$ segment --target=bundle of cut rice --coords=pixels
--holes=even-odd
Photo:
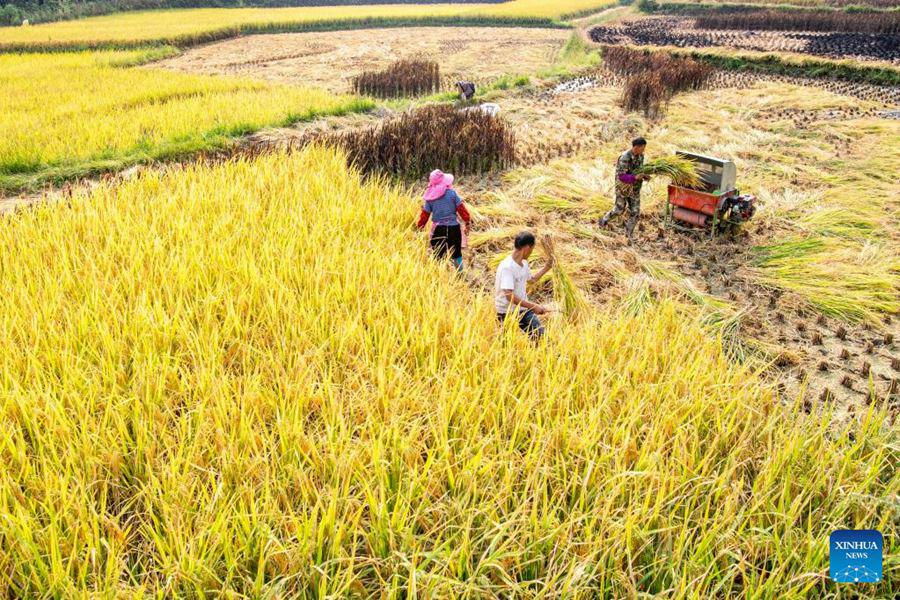
[[[583,311],[585,301],[574,284],[571,278],[562,267],[557,257],[553,238],[548,235],[542,235],[541,240],[544,252],[548,260],[553,260],[553,265],[551,273],[555,300],[559,305],[566,316],[576,316]]]
[[[661,175],[667,177],[676,185],[688,187],[698,187],[703,183],[697,173],[695,164],[691,160],[675,155],[658,158],[648,162],[638,169],[635,174],[652,176]]]

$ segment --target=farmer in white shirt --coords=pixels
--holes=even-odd
[[[522,232],[515,237],[513,253],[501,262],[497,271],[495,286],[495,305],[498,317],[502,323],[510,314],[518,320],[519,327],[534,339],[538,339],[545,333],[538,316],[546,313],[546,308],[528,300],[526,287],[527,283],[540,279],[554,264],[551,256],[546,264],[536,275],[531,273],[527,260],[534,248],[536,240],[534,235],[528,232]]]

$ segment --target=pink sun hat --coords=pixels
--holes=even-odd
[[[429,181],[429,185],[424,195],[425,201],[432,201],[441,197],[452,187],[455,177],[451,174],[444,174],[441,170],[437,169],[430,174]]]

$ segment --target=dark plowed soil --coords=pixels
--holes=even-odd
[[[742,89],[757,81],[768,81],[798,85],[826,90],[832,93],[880,103],[888,107],[900,105],[900,86],[883,86],[865,83],[852,82],[813,77],[801,77],[773,74],[751,73],[743,73],[727,71],[719,71],[711,83],[713,87]]]
[[[699,48],[722,47],[765,52],[790,52],[837,59],[880,60],[900,64],[900,34],[879,34],[819,32],[715,30],[695,29],[693,18],[665,16],[645,18],[613,25],[601,25],[590,30],[590,38],[596,43],[689,47]]]

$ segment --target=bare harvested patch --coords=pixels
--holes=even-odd
[[[525,28],[489,28],[420,27],[327,32],[281,34],[248,36],[193,49],[154,65],[182,71],[246,76],[274,81],[317,86],[337,92],[350,92],[352,79],[364,71],[383,69],[395,60],[416,57],[439,61],[445,84],[464,79],[483,84],[505,74],[531,73],[550,66],[570,35],[568,30]]]

